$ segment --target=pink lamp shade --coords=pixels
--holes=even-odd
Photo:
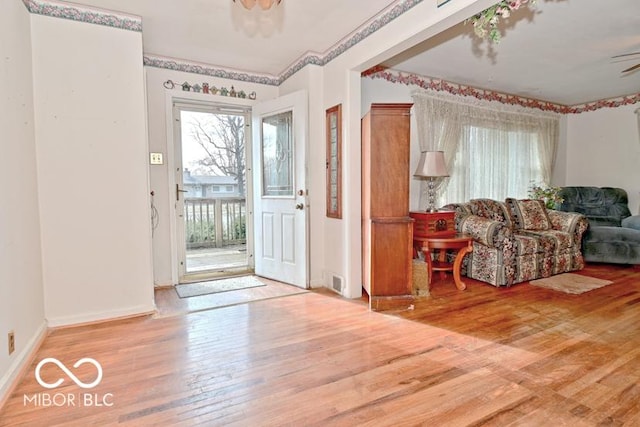
[[[444,151],[427,151],[422,153],[416,170],[413,176],[426,177],[447,177],[449,175],[446,169],[444,155]]]

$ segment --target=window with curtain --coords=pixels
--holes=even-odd
[[[466,201],[477,198],[489,198],[502,201],[507,197],[526,198],[529,188],[544,181],[541,167],[539,141],[536,133],[525,130],[519,131],[505,131],[498,128],[489,128],[474,126],[465,126],[462,131],[457,153],[454,158],[449,181],[442,191],[442,203]]]
[[[526,198],[532,184],[551,185],[551,178],[558,140],[559,119],[557,115],[535,110],[445,94],[422,90],[413,93],[420,146],[422,151],[444,151],[446,164],[451,178],[442,181],[438,189],[438,206],[449,203],[466,201],[476,198],[489,198],[502,201],[507,197]]]

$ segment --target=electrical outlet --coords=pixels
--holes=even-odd
[[[8,352],[10,356],[15,350],[15,335],[13,331],[10,331],[8,334]]]

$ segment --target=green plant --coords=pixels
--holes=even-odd
[[[561,187],[552,187],[540,185],[532,185],[528,193],[530,198],[542,200],[547,208],[551,209],[555,208],[556,204],[561,204],[564,200],[559,194]]]
[[[487,37],[495,43],[499,43],[501,36],[500,32],[497,26],[500,18],[508,18],[513,10],[516,10],[525,5],[535,5],[535,0],[504,0],[465,20],[465,24],[470,21],[473,25],[475,34],[482,38]]]
[[[237,221],[236,221],[234,225],[236,238],[243,239],[247,238],[246,237],[246,224],[245,219],[246,218],[242,217]]]
[[[215,228],[214,224],[206,221],[201,221],[191,221],[186,223],[185,232],[186,241],[192,244],[209,242],[207,243],[215,242]]]

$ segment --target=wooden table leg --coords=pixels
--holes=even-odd
[[[440,249],[438,255],[438,261],[442,263],[445,263],[446,261],[446,249]],[[440,280],[444,280],[446,277],[446,271],[442,270],[441,272],[440,270]]]
[[[453,270],[454,281],[457,289],[462,290],[466,290],[466,285],[462,282],[460,277],[461,266],[464,256],[468,253],[472,251],[472,246],[468,244],[468,246],[459,250],[454,261]]]
[[[424,251],[423,251],[425,258],[425,259],[427,266],[427,284],[429,289],[431,288],[432,278],[433,273],[432,258],[431,252],[427,250],[426,250]]]

